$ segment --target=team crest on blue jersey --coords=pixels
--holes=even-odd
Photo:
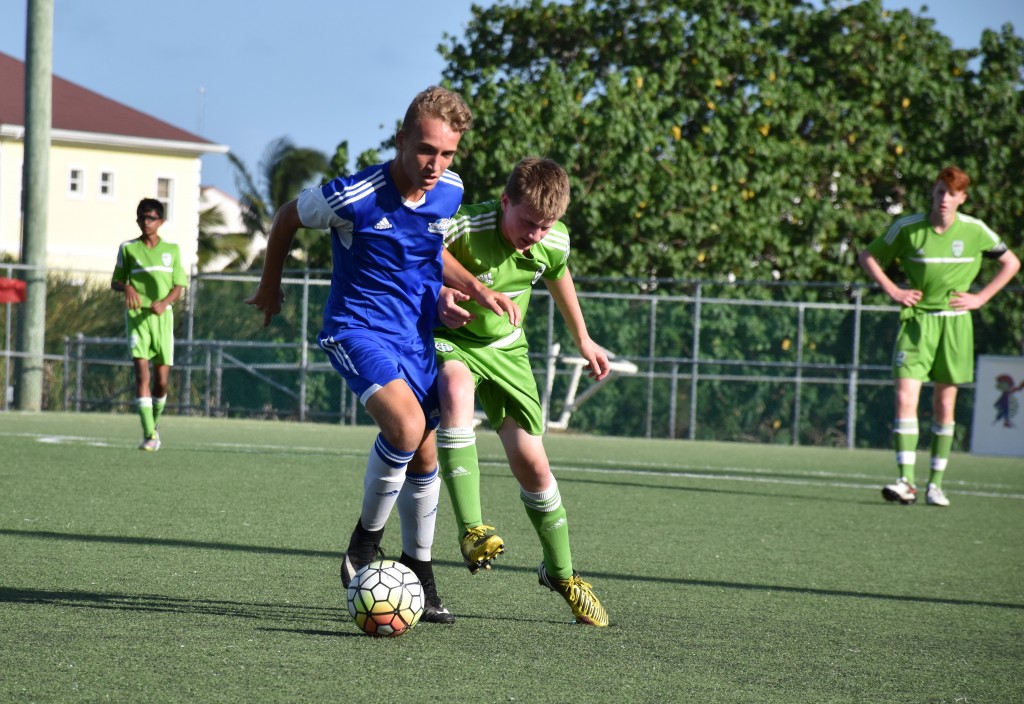
[[[171,266],[172,262],[172,255],[169,253],[162,253],[161,258],[162,264],[166,267]]]
[[[961,240],[954,240],[951,245],[953,255],[956,257],[962,256],[964,249],[964,242]]]
[[[453,219],[451,218],[443,218],[428,224],[428,231],[431,233],[445,235],[447,234],[452,225]]]

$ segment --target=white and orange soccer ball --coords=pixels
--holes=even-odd
[[[380,637],[395,637],[408,631],[418,623],[422,614],[425,601],[422,585],[416,575],[404,564],[391,560],[379,560],[366,565],[355,574],[347,589],[347,607],[357,626],[370,635]]]

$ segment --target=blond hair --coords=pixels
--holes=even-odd
[[[411,129],[421,118],[434,118],[442,120],[453,130],[463,134],[471,128],[473,117],[469,107],[460,95],[438,86],[431,86],[417,95],[410,104],[405,115],[401,130]]]
[[[568,175],[558,163],[548,158],[526,157],[518,162],[509,177],[505,188],[505,192],[513,205],[525,204],[545,220],[556,220],[562,217],[566,211],[570,200],[570,184]]]

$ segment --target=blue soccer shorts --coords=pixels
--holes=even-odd
[[[405,381],[419,401],[429,430],[435,429],[441,421],[437,385],[437,363],[432,339],[425,341],[419,338],[397,339],[369,331],[355,330],[331,336],[318,335],[318,345],[327,355],[332,365],[345,380],[350,389],[357,395],[364,406],[372,395],[389,383],[397,379]]]

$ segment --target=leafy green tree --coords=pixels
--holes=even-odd
[[[566,166],[573,180],[574,201],[565,219],[575,235],[574,269],[578,274],[731,279],[862,280],[855,262],[856,250],[884,230],[896,214],[928,208],[929,184],[943,164],[959,163],[976,177],[971,209],[1019,248],[1024,197],[1021,151],[1024,127],[1021,69],[1024,65],[1024,42],[1009,26],[983,35],[980,50],[956,50],[931,20],[906,11],[886,11],[877,0],[819,8],[794,0],[574,0],[565,3],[536,0],[475,7],[464,38],[447,37],[445,80],[469,100],[477,126],[464,138],[458,166],[472,201],[495,195],[515,161],[529,153],[551,156]]]

